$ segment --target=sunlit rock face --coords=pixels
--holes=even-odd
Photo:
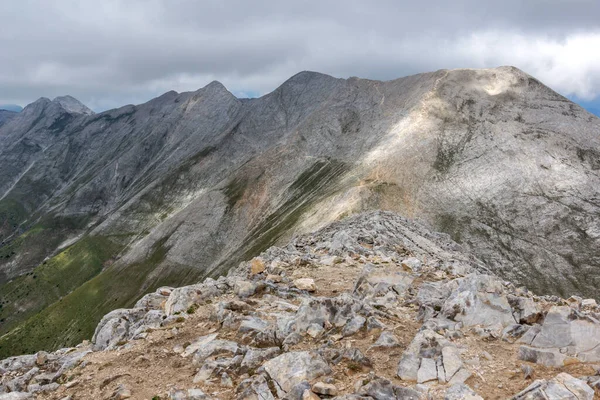
[[[88,337],[102,316],[114,308],[130,306],[144,293],[159,286],[190,284],[205,276],[215,276],[296,233],[310,231],[349,214],[368,209],[392,210],[446,232],[477,255],[497,274],[541,293],[574,294],[597,298],[600,278],[599,214],[600,120],[516,68],[505,67],[483,70],[444,70],[383,82],[352,78],[345,80],[311,72],[298,73],[273,92],[258,99],[238,99],[217,82],[191,93],[169,92],[149,102],[91,115],[88,109],[72,98],[40,99],[0,126],[0,238],[4,241],[0,266],[0,298],[11,306],[1,308],[2,333],[9,331],[19,322],[39,317],[52,322],[62,339],[46,344],[50,347]],[[71,321],[91,309],[91,324],[63,329],[59,321]],[[62,297],[61,304],[73,306],[50,307]]]

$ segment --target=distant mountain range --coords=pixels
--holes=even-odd
[[[314,72],[300,72],[271,93],[256,99],[237,99],[218,81],[192,93],[169,92],[148,102],[95,114],[73,97],[40,98],[0,126],[0,339],[0,356],[74,344],[90,337],[100,318],[113,309],[132,305],[140,296],[162,285],[180,286],[222,274],[265,249],[350,214],[372,209],[390,210],[421,221],[445,233],[478,256],[499,275],[541,293],[600,297],[600,119],[513,66],[491,69],[440,70],[384,82],[356,78],[340,79]],[[339,235],[331,246],[344,246],[345,237]],[[360,238],[368,246],[373,238]]]
[[[13,104],[0,104],[0,110],[3,110],[15,112],[20,112],[24,109],[21,106]]]

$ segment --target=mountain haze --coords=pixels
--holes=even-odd
[[[0,289],[0,356],[74,344],[89,336],[102,316],[115,308],[132,305],[141,295],[162,285],[177,286],[220,274],[297,233],[312,231],[344,216],[369,209],[389,210],[420,220],[447,234],[481,258],[495,273],[543,294],[580,295],[599,298],[600,272],[600,195],[600,120],[513,66],[481,70],[443,70],[382,82],[356,78],[339,79],[313,72],[298,73],[272,92],[258,99],[238,99],[216,81],[193,93],[169,92],[148,102],[95,114],[74,98],[39,99],[17,114],[0,118]]]

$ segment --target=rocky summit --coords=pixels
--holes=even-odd
[[[284,243],[294,235],[310,232],[349,215],[368,210],[390,210],[444,232],[477,256],[497,276],[528,288],[537,294],[597,298],[600,280],[600,237],[598,188],[600,184],[600,120],[513,66],[481,70],[443,70],[382,82],[356,78],[340,79],[313,72],[298,73],[271,93],[256,99],[238,99],[217,81],[192,93],[169,92],[142,105],[130,105],[96,114],[72,97],[42,98],[27,106],[21,113],[0,114],[0,350],[1,357],[72,346],[91,336],[102,316],[114,309],[132,307],[140,296],[159,287],[188,285],[210,277],[215,279],[273,245]],[[308,291],[311,282],[300,281],[297,288]],[[570,318],[557,310],[557,318]]]
[[[336,399],[340,400],[435,399],[504,399],[591,400],[600,393],[600,309],[593,299],[539,295],[498,277],[482,262],[446,234],[432,232],[422,225],[390,212],[378,211],[355,215],[310,234],[301,235],[282,247],[272,247],[221,277],[182,287],[162,287],[139,298],[132,309],[116,309],[103,317],[91,339],[71,348],[14,357],[0,361],[0,399],[256,399]]]

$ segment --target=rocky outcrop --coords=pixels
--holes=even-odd
[[[34,395],[41,399],[80,398],[150,398],[154,396],[170,399],[321,399],[478,399],[492,397],[522,399],[593,399],[595,387],[600,389],[600,376],[594,369],[598,306],[588,300],[538,296],[490,274],[485,265],[464,251],[443,234],[428,232],[423,226],[388,212],[374,212],[355,216],[308,235],[298,237],[284,247],[273,247],[222,277],[180,288],[162,287],[138,300],[134,309],[118,309],[106,315],[99,324],[91,344],[85,343],[73,349],[15,357],[0,362],[2,377],[0,389],[14,397]],[[301,279],[313,281],[311,285],[301,289],[295,282]],[[549,363],[547,353],[560,358],[563,362]]]

